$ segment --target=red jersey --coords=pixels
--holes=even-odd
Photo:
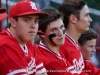
[[[78,45],[78,43],[77,43],[67,34],[65,34],[65,41],[64,45],[60,47],[62,52],[63,52],[64,55],[66,59],[70,62],[72,66],[69,68],[74,70],[72,71],[75,73],[81,74],[81,73],[84,68],[84,62],[83,57],[81,53],[80,49]],[[83,74],[82,73],[82,75],[83,75]]]
[[[85,66],[85,70],[84,71],[90,75],[100,75],[100,69],[95,67],[92,63],[87,60],[84,60]]]
[[[0,75],[35,75],[36,73],[38,74],[42,73],[46,71],[41,60],[40,59],[37,54],[36,49],[37,48],[33,47],[32,43],[28,43],[25,45],[25,49],[22,47],[21,46],[11,34],[9,31],[10,30],[5,30],[1,32],[0,35]]]
[[[71,65],[65,60],[65,59],[62,53],[60,52],[57,54],[52,51],[46,47],[43,43],[40,43],[38,47],[39,50],[38,53],[41,59],[42,60],[47,71],[48,75],[79,75],[77,74],[73,74],[70,72],[68,72],[70,71],[66,68]],[[66,64],[66,62],[67,62],[67,63]]]

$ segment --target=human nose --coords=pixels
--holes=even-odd
[[[58,34],[61,35],[63,35],[64,34],[62,29],[59,29],[59,30]]]
[[[93,53],[96,52],[96,48],[94,47],[92,50]]]
[[[39,25],[38,24],[38,23],[33,20],[31,23],[30,27],[33,28]]]
[[[89,15],[89,22],[92,22],[92,19]]]

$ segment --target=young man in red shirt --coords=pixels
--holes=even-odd
[[[36,50],[38,50],[34,47],[33,46],[32,42],[34,39],[36,35],[38,28],[39,19],[40,17],[44,17],[48,15],[45,13],[41,13],[39,10],[38,6],[33,2],[28,0],[27,1],[23,0],[25,1],[20,1],[11,6],[9,15],[10,15],[9,21],[10,19],[10,25],[9,23],[10,27],[9,28],[5,30],[0,33],[0,75],[47,75],[46,72],[45,68],[44,67],[42,62],[38,56]]]
[[[80,46],[82,54],[84,59],[85,65],[85,70],[83,71],[85,71],[90,75],[99,75],[100,73],[100,69],[95,67],[90,61],[89,61],[96,50],[95,48],[96,44],[96,40],[98,37],[98,35],[94,30],[90,29],[89,30],[85,32],[82,34],[81,35],[79,39],[78,38],[78,42]]]
[[[38,53],[43,62],[45,67],[47,71],[47,74],[50,75],[76,75],[78,74],[71,73],[69,69],[68,70],[68,66],[70,66],[70,65],[64,57],[62,53],[63,52],[58,51],[60,50],[59,47],[64,44],[65,32],[64,24],[63,23],[61,14],[55,9],[53,8],[48,8],[41,11],[49,13],[49,16],[45,18],[41,19],[40,20],[39,25],[40,23],[39,27],[39,31],[38,34],[39,34],[42,40],[41,40],[39,45],[38,47],[39,51]]]
[[[0,8],[0,21],[6,18],[7,16],[6,12],[5,14],[6,10],[7,9],[2,8]]]
[[[83,75],[82,72],[82,71],[84,68],[84,62],[83,57],[80,50],[78,43],[78,40],[81,34],[88,30],[89,30],[90,23],[92,20],[89,15],[89,12],[88,7],[84,0],[66,0],[59,6],[59,10],[63,15],[64,16],[63,19],[64,24],[65,28],[65,41],[64,45],[60,47],[61,49],[61,50],[66,58],[71,64],[72,66],[69,68],[75,73],[81,74]]]

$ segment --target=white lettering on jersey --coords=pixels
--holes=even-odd
[[[31,59],[31,60],[28,64],[28,69],[27,67],[28,71],[28,74],[32,74],[32,73],[36,72],[36,67],[35,60],[32,56]]]
[[[19,73],[23,73],[24,71],[24,75],[26,71],[27,74],[34,74],[32,73],[36,72],[36,67],[35,60],[32,56],[31,59],[29,63],[28,62],[28,67],[27,67],[23,69],[19,69],[12,71],[6,75],[14,75]]]
[[[72,74],[76,73],[80,74],[84,68],[84,61],[81,53],[81,58],[80,56],[79,60],[77,60],[74,58],[73,62],[73,66],[68,67],[68,72],[69,70]]]
[[[33,7],[31,8],[37,10],[37,8],[34,2],[30,2],[30,6]]]

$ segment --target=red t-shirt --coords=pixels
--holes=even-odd
[[[48,74],[49,75],[79,75],[77,74],[71,74],[73,73],[66,71],[68,70],[67,67],[71,65],[65,60],[65,59],[62,53],[60,52],[57,54],[52,51],[46,47],[42,42],[40,45],[39,43],[38,49],[39,49],[38,53],[40,57],[43,62]]]
[[[0,35],[0,75],[34,75],[35,73],[39,74],[44,72],[45,71],[46,71],[41,60],[40,59],[37,54],[36,49],[37,48],[33,47],[32,43],[28,43],[25,45],[25,49],[22,47],[21,46],[15,39],[11,34],[9,31],[10,30],[5,30],[1,32]]]

